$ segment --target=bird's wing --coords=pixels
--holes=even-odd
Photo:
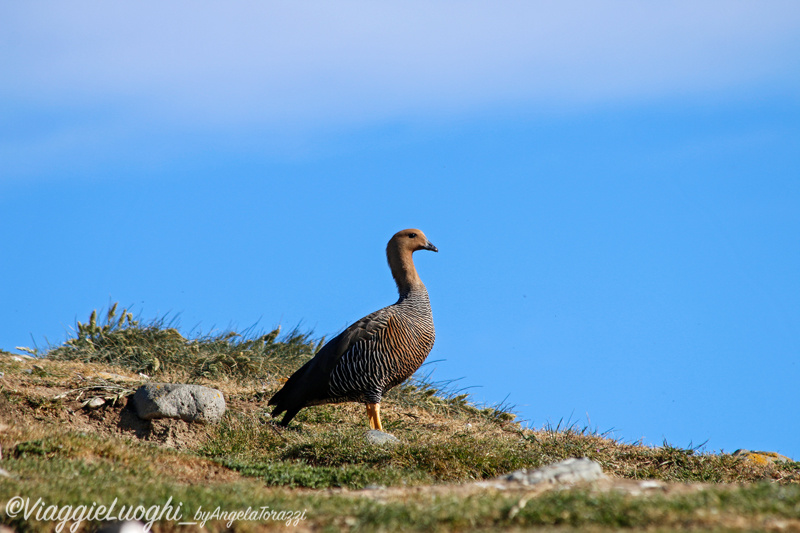
[[[335,367],[346,353],[362,340],[368,340],[388,327],[392,319],[393,314],[392,305],[369,314],[351,325],[321,348],[314,357],[292,374],[282,388],[269,400],[269,404],[278,406],[273,416],[291,406],[296,407],[295,412],[312,401],[326,397],[328,393],[328,380]]]
[[[369,314],[351,325],[322,348],[314,358],[319,358],[320,369],[329,375],[344,355],[360,341],[369,339],[385,330],[391,322],[393,314],[391,305]]]

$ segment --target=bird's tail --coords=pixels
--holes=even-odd
[[[284,412],[286,413],[280,423],[282,426],[287,426],[292,419],[302,408],[306,406],[306,401],[303,387],[300,385],[303,380],[304,372],[308,365],[307,363],[287,380],[283,387],[270,398],[267,405],[274,405],[275,408],[270,415],[275,418]]]

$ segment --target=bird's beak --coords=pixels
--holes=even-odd
[[[429,250],[434,252],[438,252],[438,251],[437,247],[433,245],[430,241],[427,241],[425,245],[422,248],[426,250]]]

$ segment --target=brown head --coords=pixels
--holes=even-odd
[[[403,294],[414,288],[424,287],[415,269],[412,258],[413,252],[420,250],[427,250],[438,252],[437,248],[429,241],[422,231],[415,229],[405,229],[397,233],[392,237],[387,245],[387,258],[394,278],[397,284],[399,292]]]

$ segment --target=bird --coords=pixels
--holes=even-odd
[[[383,431],[380,415],[380,403],[384,394],[407,379],[420,367],[431,351],[435,340],[435,331],[428,292],[417,272],[412,257],[413,252],[421,250],[439,252],[420,229],[405,229],[393,235],[386,247],[387,260],[399,294],[397,302],[374,312],[355,322],[329,341],[307,362],[290,376],[281,389],[270,398],[268,405],[274,405],[273,418],[285,413],[280,424],[285,427],[299,411],[306,407],[332,403],[357,402],[365,404],[370,429]]]

